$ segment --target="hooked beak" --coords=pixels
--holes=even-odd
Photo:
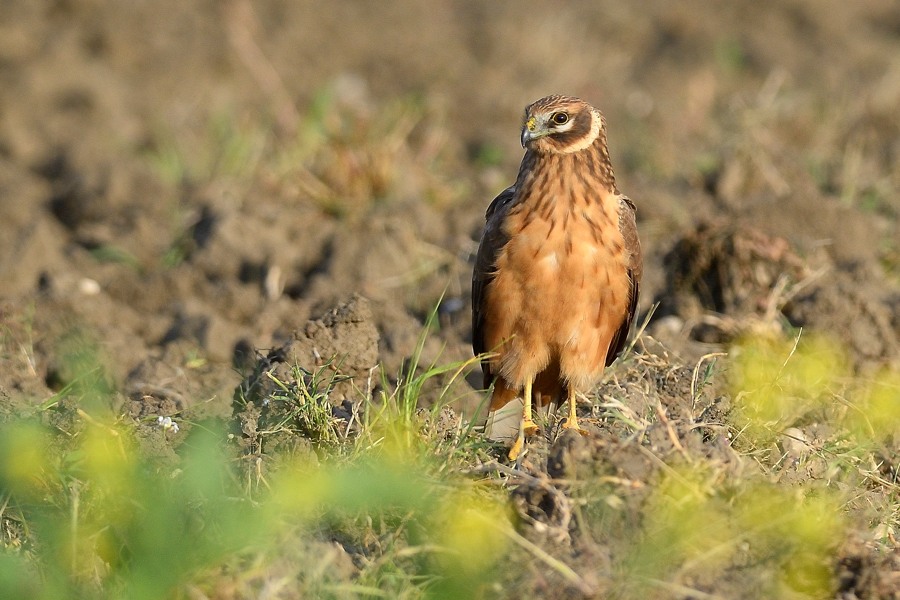
[[[527,143],[536,139],[546,136],[548,132],[544,126],[538,120],[535,116],[530,116],[523,125],[521,136],[521,143],[523,148],[526,147]]]

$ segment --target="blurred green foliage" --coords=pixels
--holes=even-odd
[[[274,400],[293,406],[291,428],[319,439],[321,452],[287,457],[250,487],[226,430],[211,424],[187,423],[177,465],[156,462],[139,451],[132,422],[124,423],[108,409],[113,394],[98,346],[80,331],[62,341],[61,392],[31,415],[11,420],[0,426],[0,598],[115,598],[144,599],[216,596],[217,574],[229,573],[244,586],[241,598],[260,593],[273,556],[292,551],[303,556],[282,582],[302,597],[386,597],[460,599],[496,596],[513,572],[536,558],[571,582],[582,584],[581,575],[519,535],[505,488],[463,474],[472,464],[485,460],[483,442],[464,427],[452,436],[428,428],[448,399],[443,396],[432,410],[419,409],[419,396],[430,378],[456,379],[471,363],[420,364],[422,343],[394,384],[384,379],[379,396],[365,405],[366,419],[355,437],[336,435],[324,405],[335,379],[326,373],[294,372],[297,382],[280,382]],[[859,455],[809,447],[840,467],[826,480],[809,479],[803,486],[780,485],[777,470],[739,468],[687,453],[638,485],[646,489],[638,520],[624,506],[613,478],[585,481],[569,495],[579,504],[578,523],[593,535],[620,540],[612,571],[594,574],[613,582],[623,598],[648,597],[666,590],[683,591],[738,564],[758,564],[769,576],[758,582],[760,597],[833,597],[835,548],[851,525],[846,508]],[[898,374],[887,371],[864,381],[850,377],[841,357],[827,340],[813,337],[787,341],[752,338],[734,349],[730,374],[735,406],[731,416],[737,448],[758,458],[763,451],[777,452],[788,427],[800,427],[824,413],[857,448],[880,447],[896,433]],[[352,576],[330,574],[331,557],[307,550],[324,541],[354,549],[360,563]],[[47,414],[67,410],[75,421],[64,427]],[[173,433],[160,426],[154,433],[164,437]]]
[[[758,446],[774,439],[811,412],[833,402],[834,395],[850,375],[847,361],[840,353],[839,346],[825,339],[812,336],[802,336],[794,340],[755,338],[747,340],[735,347],[732,353],[735,359],[730,378],[737,406],[736,424],[742,430],[741,437],[753,445]]]

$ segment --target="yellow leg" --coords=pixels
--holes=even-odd
[[[524,387],[523,399],[524,405],[523,416],[518,435],[516,440],[508,454],[509,459],[513,461],[517,459],[519,455],[523,450],[526,436],[531,436],[537,433],[539,429],[532,416],[532,380],[527,380]]]
[[[574,386],[569,385],[568,389],[568,393],[569,415],[567,421],[561,426],[568,429],[574,429],[583,435],[587,433],[587,432],[578,426],[576,410],[577,406],[576,399],[576,392]]]
[[[532,383],[529,379],[524,386],[524,405],[523,420],[521,428],[525,435],[534,435],[539,429],[532,417]]]

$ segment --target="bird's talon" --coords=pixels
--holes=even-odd
[[[533,436],[539,432],[540,430],[537,424],[532,419],[525,419],[522,423],[519,433],[513,445],[509,450],[508,457],[510,461],[516,461],[524,448],[526,438]]]
[[[577,421],[566,420],[562,425],[562,428],[567,429],[573,430],[577,431],[580,435],[584,436],[588,436],[589,432],[579,426]]]
[[[516,440],[513,445],[510,449],[508,453],[508,458],[511,462],[515,462],[524,448],[524,436],[519,436]]]

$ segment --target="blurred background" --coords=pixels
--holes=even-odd
[[[900,583],[900,437],[900,227],[900,3],[894,0],[560,2],[215,0],[0,0],[0,596],[38,598],[473,598],[896,598]],[[645,265],[636,345],[580,407],[591,435],[560,435],[550,420],[513,470],[504,449],[467,430],[465,420],[484,397],[471,353],[470,276],[487,205],[517,174],[522,110],[531,101],[554,92],[580,96],[604,111],[619,188],[636,203]]]
[[[5,384],[40,395],[61,385],[60,341],[77,326],[89,331],[107,357],[116,387],[139,398],[149,382],[164,382],[186,398],[219,398],[201,410],[226,415],[243,353],[278,346],[307,321],[357,293],[367,297],[379,336],[378,357],[392,374],[412,352],[428,311],[440,303],[438,332],[425,344],[427,359],[458,360],[470,356],[469,277],[485,209],[492,197],[514,180],[521,155],[518,136],[523,106],[551,92],[581,96],[605,112],[619,187],[637,203],[646,263],[641,310],[660,304],[647,331],[675,355],[698,356],[750,330],[806,327],[829,332],[859,370],[898,361],[900,168],[900,6],[891,0],[751,2],[428,2],[148,1],[46,0],[2,3],[0,32],[0,296],[7,329],[26,333],[35,352],[28,364],[4,358]]]

